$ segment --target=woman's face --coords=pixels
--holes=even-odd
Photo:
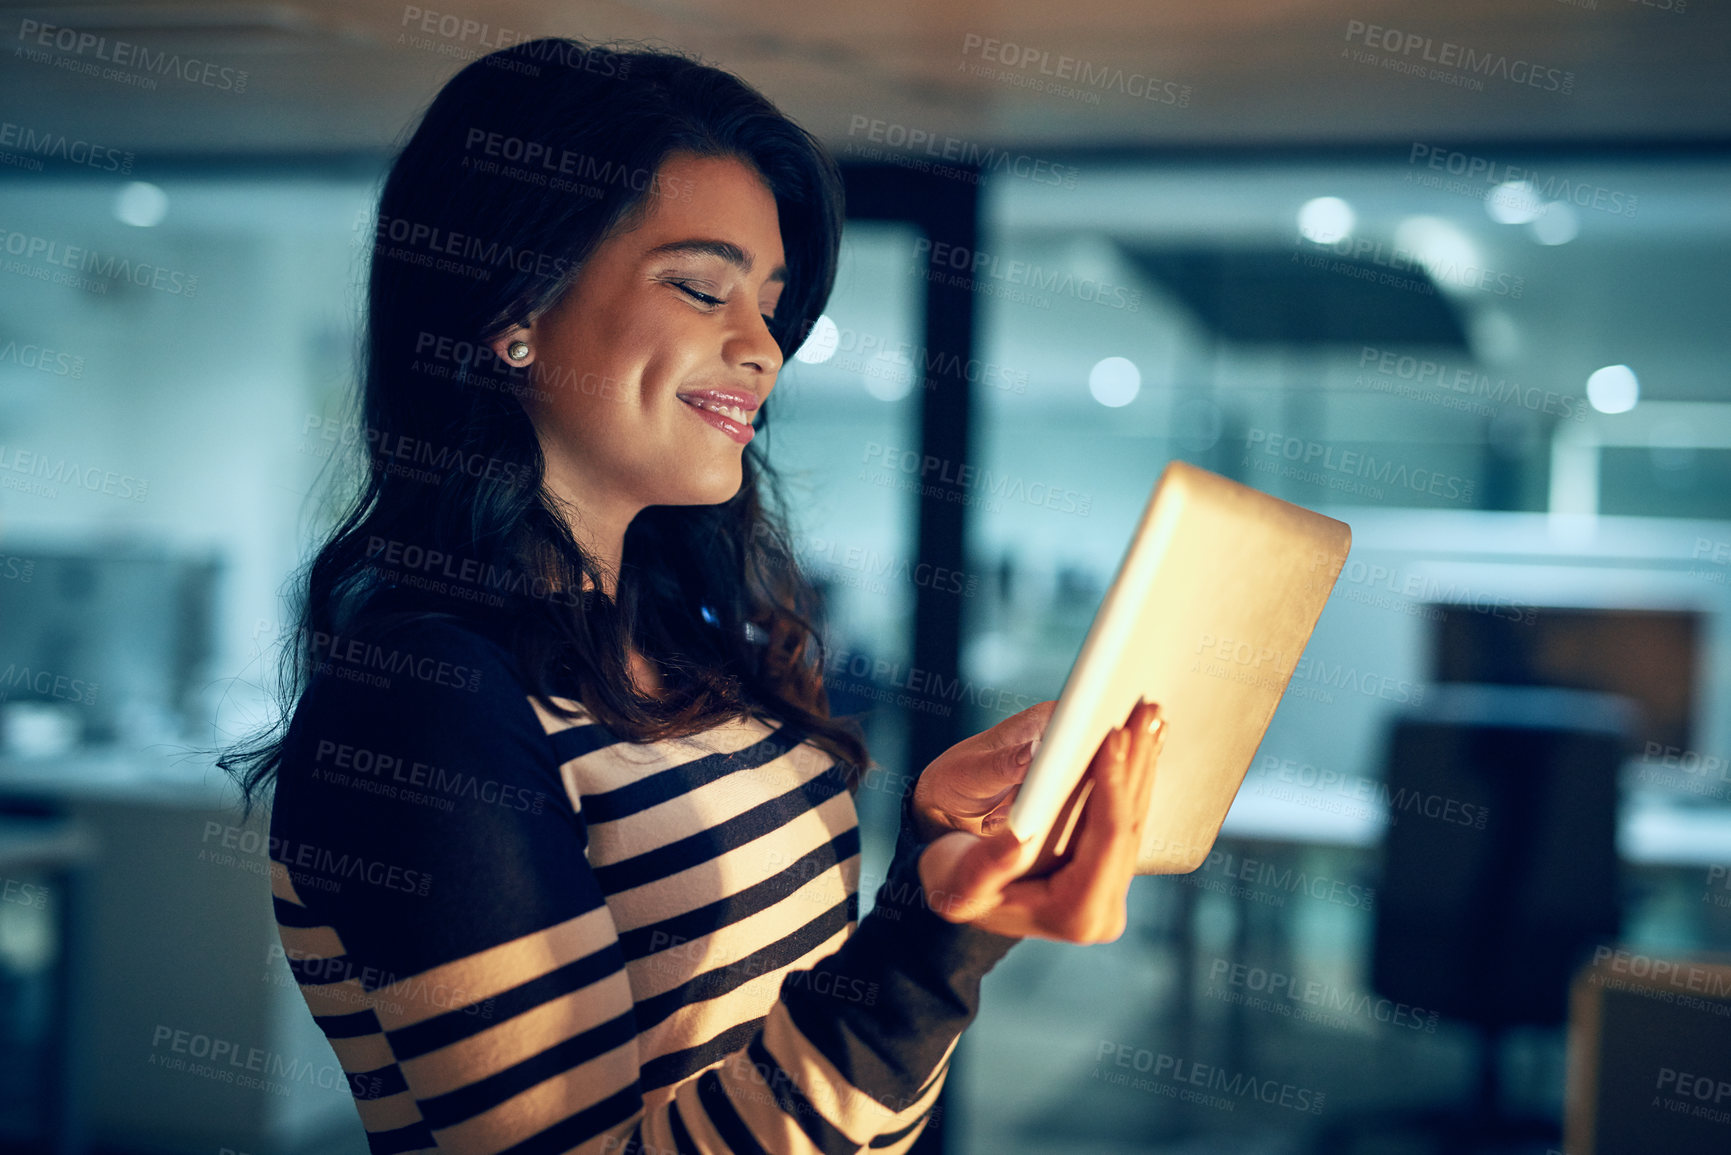
[[[773,315],[787,275],[775,200],[759,176],[741,160],[675,153],[663,163],[638,225],[605,239],[581,268],[571,290],[527,328],[536,395],[525,403],[546,457],[548,487],[574,505],[584,521],[618,532],[646,505],[720,504],[735,495],[742,481],[741,459],[754,413],[773,388],[783,357],[764,319]],[[501,355],[521,329],[494,342]]]

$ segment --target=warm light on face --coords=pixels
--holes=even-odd
[[[774,196],[754,170],[734,158],[674,154],[659,172],[667,187],[693,190],[690,196],[652,198],[641,222],[602,240],[560,302],[534,321],[527,341],[534,353],[530,371],[541,395],[530,411],[548,460],[548,478],[574,505],[608,524],[624,524],[649,505],[715,504],[732,498],[742,482],[742,450],[783,363],[768,320],[777,310],[787,274]],[[812,330],[822,348],[824,325]]]

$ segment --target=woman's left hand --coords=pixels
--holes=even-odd
[[[914,789],[913,811],[922,841],[929,842],[951,830],[988,836],[1003,827],[1011,805],[1031,762],[1031,741],[1042,734],[1056,705],[1056,700],[1038,703],[949,748],[925,768]]]

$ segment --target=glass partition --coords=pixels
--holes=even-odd
[[[975,508],[967,546],[972,566],[995,576],[966,607],[965,676],[1020,701],[1056,697],[1161,468],[1181,459],[1350,523],[1355,547],[1211,856],[1196,874],[1138,881],[1131,928],[1117,945],[1084,951],[1028,942],[993,972],[980,1021],[965,1042],[967,1152],[1118,1149],[1195,1132],[1297,1136],[1398,1102],[1470,1100],[1480,1034],[1471,1023],[1386,999],[1376,971],[1383,864],[1396,833],[1447,820],[1411,812],[1387,778],[1393,724],[1459,682],[1530,683],[1617,694],[1646,718],[1621,770],[1622,940],[1648,950],[1727,949],[1731,926],[1709,883],[1731,844],[1731,750],[1731,672],[1725,575],[1731,568],[1731,406],[1721,396],[1731,337],[1722,320],[1731,248],[1730,167],[1719,161],[1485,155],[1418,144],[1395,161],[1089,163],[1073,189],[1006,179],[989,183],[980,250],[955,262],[977,291],[981,361],[1000,368],[977,392],[976,462],[989,499]],[[1503,1055],[1502,1092],[1517,1109],[1561,1110],[1562,1033],[1517,1030]],[[992,1091],[1003,1084],[1043,1091],[1010,1104]],[[1009,713],[976,707],[971,729]]]

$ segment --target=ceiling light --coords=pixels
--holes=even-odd
[[[1596,410],[1609,414],[1626,412],[1634,408],[1639,396],[1639,382],[1633,371],[1627,365],[1617,364],[1598,369],[1589,376],[1587,383],[1588,400]]]
[[[1562,200],[1546,204],[1541,214],[1529,224],[1529,228],[1536,240],[1545,245],[1561,245],[1573,240],[1579,233],[1579,219],[1571,206]]]
[[[152,227],[160,223],[165,217],[168,205],[166,193],[159,187],[148,182],[134,181],[122,186],[116,197],[113,208],[114,215],[120,222],[137,227]]]
[[[1506,224],[1524,224],[1537,219],[1544,211],[1544,204],[1537,190],[1530,182],[1521,180],[1504,182],[1486,194],[1484,204],[1486,213],[1495,221]]]
[[[1409,251],[1439,285],[1460,288],[1476,288],[1484,271],[1477,248],[1464,232],[1447,220],[1430,216],[1415,216],[1404,221],[1396,228],[1395,239],[1397,247]]]
[[[1326,196],[1307,201],[1298,212],[1298,225],[1301,235],[1317,244],[1327,245],[1336,243],[1349,235],[1356,221],[1355,213],[1347,202],[1338,197]]]
[[[813,364],[823,363],[833,357],[839,345],[839,328],[827,314],[821,314],[813,324],[804,341],[794,353],[795,358],[802,362]]]
[[[1102,359],[1093,366],[1089,374],[1089,390],[1094,399],[1103,405],[1115,408],[1129,404],[1139,393],[1141,378],[1139,370],[1133,362],[1124,357],[1114,356]]]

